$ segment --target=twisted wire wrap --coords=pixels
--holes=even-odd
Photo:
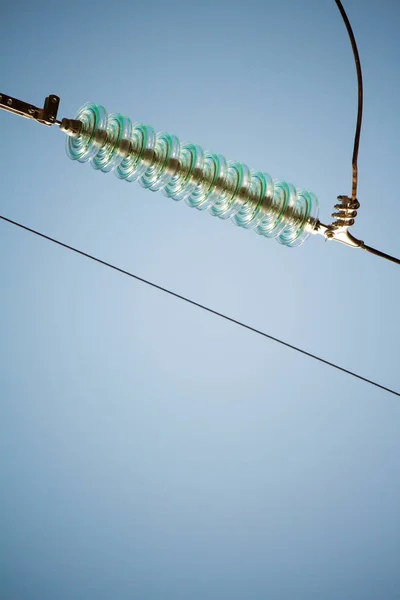
[[[209,213],[222,219],[230,219],[238,226],[252,229],[257,233],[266,237],[275,237],[281,243],[288,246],[299,246],[306,240],[318,218],[318,201],[313,193],[298,189],[283,181],[273,181],[267,173],[251,170],[244,164],[234,161],[227,161],[222,155],[206,152],[198,145],[180,142],[176,136],[164,132],[156,134],[153,128],[140,123],[132,123],[129,118],[116,114],[108,114],[102,106],[88,103],[79,110],[75,118],[83,123],[81,133],[76,137],[67,137],[66,152],[71,159],[91,163],[94,168],[106,172],[114,171],[117,177],[130,182],[138,180],[140,185],[153,191],[161,190],[165,195],[177,201],[183,200],[190,206]]]

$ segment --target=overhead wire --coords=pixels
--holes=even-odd
[[[363,242],[360,248],[370,253],[395,263],[396,264],[400,265],[400,259],[399,259],[381,251],[377,249],[371,247],[367,245]]]
[[[400,397],[400,393],[390,388],[325,359],[254,327],[191,299],[119,267],[67,244],[36,230],[4,216],[0,214],[0,219],[19,228],[49,241],[55,244],[109,268],[143,283],[176,298],[232,323],[302,354],[367,383],[392,394]]]
[[[353,52],[356,69],[357,78],[358,96],[357,119],[354,140],[352,160],[352,200],[357,202],[358,170],[358,156],[360,137],[362,124],[363,104],[363,82],[361,64],[358,50],[354,34],[350,22],[343,6],[341,0],[334,0],[339,10],[347,30]],[[370,253],[400,265],[400,259],[387,254],[379,250],[373,248],[361,241],[359,247]]]
[[[356,200],[357,196],[358,174],[358,155],[360,136],[362,123],[363,103],[363,85],[361,65],[360,59],[357,46],[350,22],[340,0],[335,0],[337,6],[340,12],[346,27],[350,40],[353,52],[356,67],[358,90],[358,98],[357,119],[356,126],[352,159],[352,199]]]

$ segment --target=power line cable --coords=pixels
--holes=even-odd
[[[47,235],[24,225],[20,223],[0,215],[0,219],[6,222],[40,237],[107,267],[170,295],[235,324],[255,333],[278,343],[329,366],[343,372],[367,383],[400,397],[400,393],[354,372],[322,358],[316,355],[273,336],[233,318],[175,292],[114,265],[73,247]]]
[[[360,247],[370,253],[395,263],[396,264],[400,265],[400,259],[387,254],[381,251],[376,249],[369,246],[364,243],[360,246]]]
[[[354,201],[357,197],[358,173],[358,157],[359,143],[362,123],[363,103],[363,88],[362,73],[360,59],[354,34],[349,20],[342,4],[341,0],[335,0],[337,6],[339,10],[347,30],[351,44],[355,62],[357,76],[358,96],[358,100],[357,117],[353,151],[352,160],[352,197]]]

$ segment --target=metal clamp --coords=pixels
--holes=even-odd
[[[337,199],[339,201],[334,208],[338,211],[331,214],[335,220],[332,225],[338,227],[349,227],[353,225],[355,221],[357,214],[357,210],[361,207],[357,199],[353,199],[347,196],[338,196]]]
[[[357,213],[357,210],[360,206],[358,201],[352,199],[347,196],[338,196],[337,200],[339,201],[335,206],[336,212],[332,214],[335,220],[329,226],[325,225],[318,221],[315,225],[313,233],[323,235],[327,241],[328,240],[337,241],[348,246],[355,248],[361,248],[364,246],[364,242],[354,237],[348,230],[354,224]]]
[[[364,243],[363,241],[359,240],[349,233],[348,226],[338,226],[334,224],[327,226],[318,221],[315,226],[313,233],[323,235],[326,240],[333,241],[337,241],[341,243],[354,248],[358,248],[363,247]]]
[[[0,94],[0,109],[16,114],[22,117],[36,121],[44,125],[49,126],[60,123],[57,119],[57,115],[60,99],[57,95],[49,95],[45,100],[43,108],[39,108],[33,105],[4,94]]]

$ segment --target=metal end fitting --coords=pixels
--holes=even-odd
[[[348,229],[354,224],[358,209],[360,205],[357,199],[353,199],[347,196],[338,196],[336,200],[340,201],[335,205],[336,212],[331,215],[335,219],[333,223],[329,225],[325,225],[320,222],[316,223],[313,233],[319,234],[325,237],[325,240],[336,241],[354,248],[359,248],[364,246],[364,242],[359,240],[349,233]]]
[[[45,99],[43,109],[5,94],[0,93],[0,109],[15,114],[24,118],[30,119],[47,126],[51,126],[57,123],[57,115],[60,99],[57,95],[50,95]]]
[[[80,134],[82,130],[82,122],[78,120],[72,119],[63,118],[60,124],[60,130],[61,130],[68,135],[72,137],[78,137]]]

